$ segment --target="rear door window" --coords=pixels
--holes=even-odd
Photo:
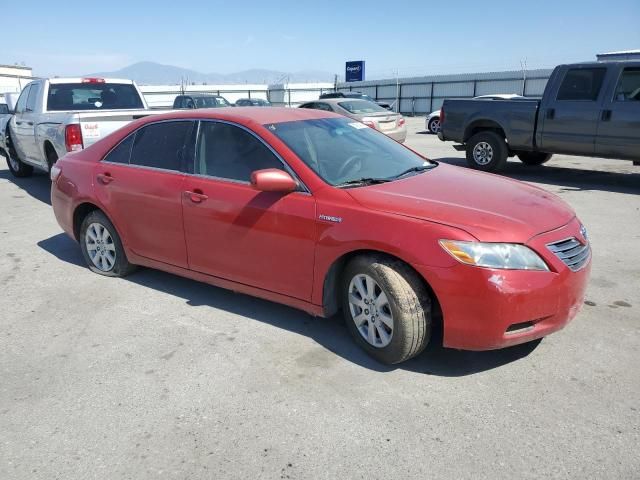
[[[135,137],[135,133],[130,135],[124,140],[114,148],[105,156],[104,161],[114,163],[129,164],[131,152]]]
[[[635,67],[633,68],[625,68],[623,71],[617,86],[615,96],[615,101],[630,102],[640,102],[640,67]]]
[[[26,107],[25,112],[34,112],[36,108],[36,103],[37,99],[40,89],[40,83],[35,83],[31,85],[31,87],[27,99]]]
[[[130,156],[130,164],[172,171],[191,172],[193,163],[193,152],[192,143],[195,121],[168,121],[151,124],[143,127],[136,132]]]
[[[596,101],[600,92],[606,73],[606,68],[596,67],[594,68],[581,68],[569,69],[566,73],[558,92],[557,101]]]

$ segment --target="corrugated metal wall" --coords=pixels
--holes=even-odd
[[[493,94],[523,94],[526,96],[541,97],[552,70],[548,69],[526,71],[526,75],[519,71],[431,76],[381,80],[346,83],[338,83],[338,90],[345,91],[351,90],[364,93],[378,100],[392,104],[396,111],[398,102],[401,113],[416,114],[425,114],[440,108],[445,98],[471,98],[475,96]]]

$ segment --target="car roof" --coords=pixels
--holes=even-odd
[[[350,101],[362,101],[372,103],[376,103],[370,101],[366,99],[360,98],[340,97],[338,98],[323,98],[316,100],[312,100],[304,103],[304,104],[315,103],[326,103],[335,104],[342,103]]]
[[[206,97],[223,98],[221,95],[205,93],[194,92],[196,93],[186,93],[178,95],[180,97]]]
[[[104,83],[119,84],[133,84],[134,82],[129,79],[116,78],[100,77],[57,77],[45,79],[51,84],[63,84],[67,83],[76,84],[84,84],[87,80],[92,79],[99,79],[100,83],[96,82],[98,85],[104,81]]]
[[[211,119],[224,120],[237,123],[246,124],[256,123],[261,125],[275,123],[326,118],[332,117],[339,118],[345,118],[340,115],[330,112],[320,110],[279,107],[274,107],[267,109],[260,107],[223,107],[221,108],[183,110],[170,112],[163,114],[151,115],[144,118],[144,123],[162,120],[185,119]]]

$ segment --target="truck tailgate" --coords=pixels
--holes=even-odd
[[[143,110],[121,111],[110,111],[93,112],[81,112],[77,113],[82,132],[83,143],[85,148],[89,146],[134,120],[150,115],[155,115],[169,112],[171,110]]]

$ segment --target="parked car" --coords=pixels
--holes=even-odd
[[[436,110],[427,116],[425,122],[425,129],[434,134],[439,133],[440,129],[440,110]],[[490,95],[482,95],[473,98],[476,99],[503,100],[507,99],[507,100],[519,98],[526,98],[520,95],[514,94],[492,94]]]
[[[187,109],[210,108],[230,107],[234,106],[223,97],[218,95],[192,93],[188,94],[178,95],[174,100],[173,109]]]
[[[505,165],[508,157],[517,155],[525,165],[540,165],[548,161],[554,153],[624,159],[640,164],[640,61],[608,61],[562,65],[555,68],[546,86],[541,100],[517,99],[496,102],[473,100],[445,100],[441,117],[442,130],[439,134],[440,140],[459,142],[455,149],[466,150],[467,162],[472,168],[488,171],[500,171]]]
[[[374,99],[368,95],[358,92],[348,91],[349,92],[336,91],[321,94],[319,99],[344,98],[349,98],[367,100],[377,104],[382,107],[388,110],[391,110],[391,105],[386,102],[380,102]]]
[[[0,147],[6,154],[9,169],[15,177],[31,176],[34,167],[48,172],[54,163],[67,152],[79,150],[90,145],[134,119],[161,112],[148,110],[143,96],[132,80],[93,78],[54,78],[31,81],[22,91],[15,106],[15,112],[0,136]]]
[[[235,106],[249,106],[266,107],[270,107],[271,103],[266,100],[258,98],[241,98],[235,102]]]
[[[298,108],[323,110],[338,113],[363,123],[368,126],[384,133],[397,141],[402,143],[406,140],[407,132],[406,123],[404,117],[398,113],[391,112],[370,101],[358,99],[340,98],[327,99],[304,103]]]
[[[382,363],[399,363],[420,353],[429,342],[437,321],[447,347],[475,350],[493,349],[532,341],[562,328],[582,307],[592,257],[585,230],[568,204],[543,189],[523,183],[431,161],[357,121],[324,110],[263,108],[259,109],[214,109],[172,113],[137,120],[86,149],[66,155],[52,168],[52,207],[63,230],[78,242],[88,267],[99,274],[118,278],[131,273],[135,265],[143,265],[302,309],[315,316],[332,316],[341,309],[350,332],[361,347]],[[90,296],[77,301],[93,302]]]

